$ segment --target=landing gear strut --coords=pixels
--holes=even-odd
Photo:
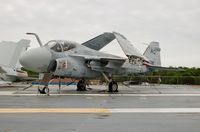
[[[118,92],[118,86],[117,82],[113,81],[111,77],[107,77],[105,73],[102,72],[102,74],[107,81],[108,83],[109,81],[108,88],[108,92]]]
[[[38,93],[43,94],[47,94],[49,96],[50,95],[50,91],[48,85],[48,84],[52,78],[52,74],[48,73],[43,74],[45,73],[40,73],[39,76],[39,81],[40,79],[41,83],[45,83],[44,87],[41,89],[40,89],[38,85]]]
[[[87,83],[84,79],[82,79],[78,82],[77,87],[77,91],[86,91],[86,87]]]

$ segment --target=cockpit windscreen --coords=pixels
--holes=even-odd
[[[47,46],[52,50],[56,52],[61,52],[70,50],[76,47],[75,44],[71,43],[73,42],[65,41],[50,41],[45,45]]]

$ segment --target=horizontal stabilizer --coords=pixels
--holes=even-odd
[[[157,66],[150,66],[149,64],[148,68],[153,71],[184,71],[184,69],[171,67],[167,67]]]

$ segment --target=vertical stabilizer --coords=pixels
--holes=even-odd
[[[0,65],[2,65],[10,67],[17,67],[21,66],[19,64],[19,58],[22,53],[27,50],[27,49],[30,45],[29,46],[30,40],[22,39],[20,41],[16,43],[14,42],[8,41],[4,41],[0,43]]]
[[[25,52],[30,45],[29,46],[30,40],[22,39],[20,41],[16,43],[16,47],[14,52],[12,56],[12,61],[10,61],[10,66],[20,67],[18,66],[20,66],[19,59],[22,53]]]
[[[161,50],[159,47],[159,42],[151,42],[144,53],[144,55],[149,61],[151,65],[157,66],[161,66],[160,49]]]

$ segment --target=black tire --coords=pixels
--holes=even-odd
[[[113,81],[109,83],[109,85],[108,89],[109,87],[108,92],[118,92],[118,86],[117,82]]]
[[[42,94],[46,94],[46,89],[47,87],[46,86],[42,88],[42,91],[39,87],[38,90],[41,95]]]
[[[86,85],[85,81],[81,80],[80,80],[77,85],[77,91],[86,91]]]
[[[45,88],[45,92],[49,97],[50,91],[50,90],[47,86],[47,88]]]

